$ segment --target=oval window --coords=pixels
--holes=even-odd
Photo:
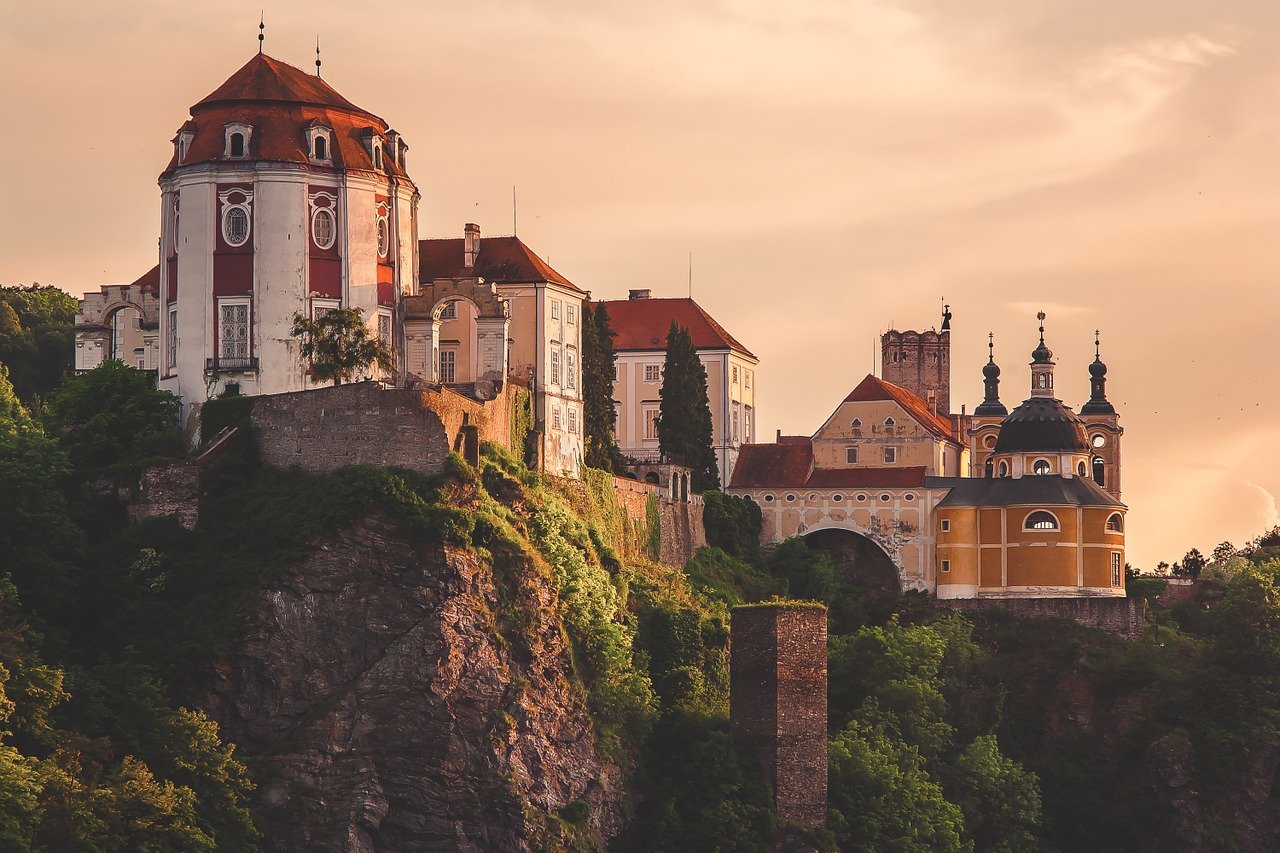
[[[387,219],[384,217],[379,217],[377,221],[377,231],[378,253],[380,257],[387,257],[389,250],[389,228]]]
[[[1008,476],[1008,466],[1007,462],[1002,460],[999,466],[999,476],[1004,477]]]
[[[891,495],[888,493],[882,493],[880,496],[880,502],[889,502],[891,499]]]
[[[225,240],[230,246],[237,247],[244,245],[247,241],[249,233],[249,218],[246,210],[242,207],[237,206],[228,208],[224,214],[223,223],[223,235]]]
[[[789,502],[794,502],[796,497],[794,494],[788,494],[785,499]]]
[[[1050,473],[1051,467],[1050,462],[1045,459],[1037,459],[1033,464],[1033,473],[1036,475],[1046,475]]]
[[[864,494],[858,494],[855,499],[860,502],[864,502],[867,500],[867,496]]]
[[[904,500],[908,502],[914,502],[916,496],[912,493],[908,493],[904,496]]]
[[[994,447],[996,443],[996,436],[992,435],[987,435],[983,440],[983,446],[989,449]]]
[[[772,494],[767,494],[763,496],[766,503],[772,503],[775,499]]]
[[[1107,442],[1106,435],[1099,433],[1093,435],[1091,441],[1094,448],[1101,448],[1105,446]]]
[[[832,498],[834,502],[841,502],[844,500],[844,496],[840,494],[836,494]]]
[[[313,215],[312,230],[314,241],[318,248],[325,249],[331,248],[334,243],[336,235],[335,220],[333,212],[327,208],[318,208]]]

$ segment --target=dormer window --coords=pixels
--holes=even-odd
[[[224,157],[231,159],[243,159],[248,156],[250,142],[253,130],[251,126],[238,123],[232,123],[225,126],[225,142]]]
[[[314,140],[313,151],[313,155],[315,159],[320,160],[328,159],[327,148],[327,141],[322,135]]]
[[[182,165],[185,161],[195,134],[192,130],[183,129],[179,131],[174,141],[175,147],[175,153],[177,164]]]
[[[308,157],[314,162],[329,163],[332,158],[332,152],[331,129],[318,124],[314,124],[306,129]]]
[[[374,168],[378,170],[383,170],[382,149],[381,145],[375,142],[373,150],[373,158]]]

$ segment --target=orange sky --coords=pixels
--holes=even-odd
[[[1280,521],[1280,405],[1275,374],[1280,297],[1280,2],[945,0],[738,2],[384,2],[376,5],[315,1],[267,4],[267,52],[310,69],[316,33],[323,39],[325,78],[352,101],[385,117],[410,142],[410,171],[422,192],[422,236],[459,235],[464,221],[478,221],[488,235],[511,232],[511,185],[519,185],[519,235],[573,281],[606,299],[646,286],[659,295],[683,295],[692,250],[695,297],[761,358],[759,435],[812,432],[869,367],[879,330],[933,325],[943,294],[954,310],[953,401],[979,402],[987,330],[994,330],[1009,407],[1024,398],[1037,309],[1046,311],[1062,397],[1076,408],[1085,400],[1093,328],[1102,328],[1112,396],[1123,417],[1130,559],[1140,567],[1230,538],[1238,543]],[[0,105],[7,120],[0,136],[0,283],[50,282],[73,292],[134,278],[155,263],[159,200],[156,179],[189,106],[216,87],[255,52],[258,4],[0,2]]]

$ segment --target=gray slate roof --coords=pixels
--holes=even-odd
[[[1017,478],[975,478],[927,477],[925,483],[927,488],[950,488],[949,493],[939,502],[938,507],[961,506],[1001,506],[1024,505],[1073,506],[1096,506],[1125,508],[1125,505],[1105,491],[1089,478],[1075,476],[1067,477],[1052,475],[1030,475]]]

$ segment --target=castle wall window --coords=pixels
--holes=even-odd
[[[561,410],[559,406],[554,406],[552,410],[552,428],[556,430],[561,430]]]
[[[1033,464],[1033,473],[1036,475],[1048,475],[1052,469],[1049,461],[1045,459],[1037,459]]]
[[[1023,527],[1024,530],[1033,531],[1040,531],[1059,530],[1059,525],[1058,520],[1052,513],[1042,510],[1038,510],[1030,513],[1026,516]]]
[[[551,319],[556,320],[560,318],[560,307],[561,303],[557,300],[553,300],[551,303]]]
[[[439,380],[441,384],[451,384],[456,382],[457,372],[457,350],[452,348],[444,348],[440,350],[439,360],[440,360]]]
[[[228,363],[222,366],[234,366],[236,362],[246,362],[250,357],[250,329],[251,307],[248,300],[242,299],[233,300],[223,299],[219,301],[219,342],[218,361]]]
[[[553,345],[550,356],[550,380],[552,384],[559,385],[561,381],[560,354],[559,345]]]
[[[646,364],[644,367],[644,378],[645,382],[655,383],[661,381],[661,366],[656,364]]]
[[[571,408],[568,411],[568,431],[572,434],[577,434],[577,414],[575,409]]]
[[[575,306],[571,305],[566,305],[566,319],[568,324],[575,324],[576,313]]]
[[[166,365],[171,370],[176,369],[177,353],[177,308],[169,310],[168,317],[166,343]]]
[[[244,206],[237,205],[226,207],[223,215],[222,226],[224,240],[229,246],[236,247],[243,246],[248,240],[250,229],[250,221],[248,213]]]
[[[1122,516],[1118,513],[1114,513],[1106,520],[1106,531],[1119,533],[1123,531],[1123,525]]]
[[[1111,584],[1113,588],[1118,588],[1122,585],[1123,573],[1122,554],[1119,552],[1112,552],[1111,557],[1111,571],[1112,579]]]
[[[895,464],[897,460],[897,448],[892,446],[883,447],[883,460],[885,464]]]
[[[846,464],[856,464],[858,461],[858,449],[855,445],[850,447],[846,447]]]
[[[327,208],[315,208],[312,219],[312,236],[317,247],[321,249],[328,249],[332,247],[336,238],[336,224],[333,212]]]
[[[940,532],[950,532],[950,519],[940,519]]]
[[[648,407],[643,411],[644,425],[644,438],[648,440],[657,440],[659,436],[658,428],[660,415],[660,411],[658,407]]]
[[[566,387],[572,389],[576,388],[577,362],[576,351],[572,348],[566,349]]]
[[[940,561],[940,573],[950,573],[950,561],[945,559]]]

